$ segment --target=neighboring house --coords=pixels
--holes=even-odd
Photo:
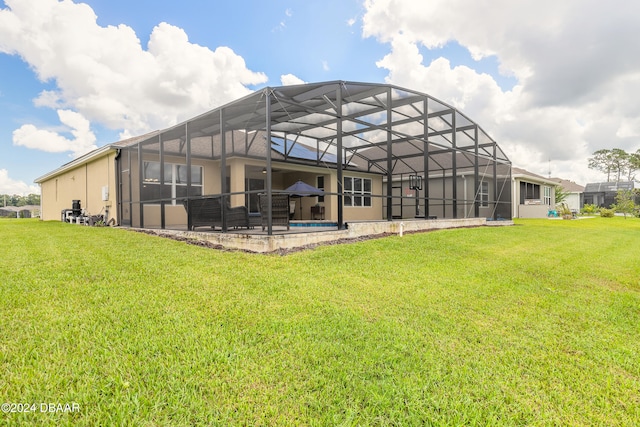
[[[221,195],[232,207],[245,206],[251,215],[259,215],[258,195],[265,192],[269,198],[300,180],[324,190],[324,196],[296,198],[295,220],[310,220],[320,206],[325,219],[344,229],[348,221],[369,221],[419,217],[460,218],[466,217],[511,218],[511,163],[495,141],[460,111],[428,95],[389,85],[337,81],[261,89],[252,94],[172,127],[102,147],[37,179],[41,187],[42,219],[62,219],[63,211],[71,208],[75,199],[89,215],[103,214],[122,226],[184,230],[190,226],[184,205],[190,200]],[[410,180],[421,182],[420,188],[409,188]]]
[[[33,205],[17,206],[10,206],[0,207],[0,217],[28,218],[34,218],[40,216],[40,206]]]
[[[586,188],[576,183],[575,182],[559,178],[550,178],[550,180],[555,182],[560,185],[563,192],[567,193],[566,199],[564,201],[572,211],[579,212],[583,205],[583,194]]]
[[[601,207],[610,208],[610,206],[616,203],[616,195],[619,190],[630,190],[634,189],[634,182],[602,182],[600,183],[589,183],[585,186],[584,193],[584,204],[592,204]]]
[[[513,195],[513,217],[522,218],[543,218],[547,217],[550,210],[554,210],[556,205],[555,200],[555,187],[557,183],[551,180],[519,168],[513,167],[512,170]]]

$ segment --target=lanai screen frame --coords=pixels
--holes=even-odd
[[[392,85],[335,81],[300,85],[264,88],[245,97],[164,130],[150,134],[148,138],[120,146],[118,160],[118,209],[124,225],[145,228],[144,204],[160,205],[161,228],[165,228],[165,206],[180,200],[211,195],[198,194],[192,182],[192,161],[199,158],[220,161],[220,196],[229,197],[249,191],[232,191],[227,185],[227,160],[233,157],[242,157],[264,163],[265,172],[265,191],[270,199],[274,192],[272,179],[274,161],[335,169],[338,192],[326,194],[337,199],[338,229],[345,229],[343,179],[344,172],[357,171],[383,175],[384,193],[371,196],[385,199],[383,217],[389,221],[393,220],[393,181],[413,174],[422,176],[426,184],[420,199],[427,217],[435,201],[441,205],[443,216],[457,218],[462,204],[466,216],[479,217],[481,204],[492,206],[490,219],[511,219],[511,163],[499,146],[481,127],[455,108],[429,95]],[[161,166],[161,183],[166,158],[180,159],[186,167],[186,194],[151,200],[141,200],[143,158],[156,158]],[[472,176],[474,195],[473,200],[459,199],[458,194],[458,180],[460,176]],[[289,155],[296,144],[314,147],[315,158],[300,158]],[[487,177],[493,185],[492,198],[482,200],[480,196],[480,182]],[[437,178],[443,182],[442,197],[430,196],[430,181]],[[266,148],[272,138],[283,138],[286,146],[282,153]],[[269,210],[267,234],[274,234]],[[450,182],[450,195],[445,194],[444,183],[447,178]],[[228,231],[223,219],[223,232]]]

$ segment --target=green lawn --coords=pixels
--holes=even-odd
[[[515,226],[447,230],[324,247],[283,256],[213,250],[122,229],[96,228],[32,220],[0,220],[0,403],[36,403],[35,413],[0,413],[0,425],[129,425],[133,426],[252,425],[377,426],[465,425],[634,426],[640,424],[640,219],[596,218],[580,220],[521,220]],[[41,412],[40,403],[77,404],[79,411],[64,413]]]

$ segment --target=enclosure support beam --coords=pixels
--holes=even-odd
[[[393,181],[392,183],[393,175],[393,159],[392,146],[393,142],[392,135],[392,110],[391,106],[392,102],[391,93],[391,88],[387,88],[387,123],[386,127],[387,143],[387,205],[386,214],[388,222],[393,220]]]
[[[423,121],[424,131],[424,141],[423,160],[424,180],[423,178],[424,186],[424,191],[423,195],[424,199],[424,218],[428,220],[429,214],[429,206],[430,186],[428,176],[429,178],[429,146],[428,107],[428,99],[429,98],[425,97],[423,103],[423,111],[424,117]]]
[[[187,201],[192,195],[192,185],[191,164],[192,160],[191,153],[191,138],[189,125],[188,121],[185,125],[186,150],[186,157],[187,179]]]
[[[455,220],[458,216],[457,207],[458,209],[457,188],[457,165],[456,163],[457,155],[456,138],[457,140],[456,118],[456,114],[455,109],[452,113],[452,149],[452,187],[453,209],[453,217]]]
[[[474,217],[478,218],[480,215],[479,211],[481,200],[479,200],[480,192],[480,187],[479,170],[478,159],[479,149],[478,132],[478,128],[476,124],[474,132],[474,140],[475,144],[474,151],[475,149],[474,168]]]
[[[344,208],[343,185],[343,138],[342,131],[343,133],[342,112],[342,86],[339,85],[336,91],[337,109],[337,121],[336,125],[337,129],[337,185],[337,189],[338,229],[343,231],[344,227],[344,216],[343,212]]]
[[[164,164],[165,159],[164,158],[164,147],[162,137],[162,133],[159,133],[158,136],[159,152],[160,168],[160,184],[161,188],[165,185]],[[166,222],[165,207],[166,203],[163,197],[160,204],[160,211],[161,229],[166,229]],[[190,217],[187,215],[188,219]]]
[[[133,150],[128,148],[127,147],[128,163],[128,173],[129,177],[128,179],[129,211],[129,226],[133,226],[133,198],[132,196],[133,192],[132,173],[131,175],[132,165],[131,156]]]
[[[267,233],[270,237],[273,233],[272,220],[272,164],[271,141],[272,136],[271,123],[271,94],[270,90],[266,90],[265,103],[265,113],[266,121],[265,125],[266,137],[266,181],[267,203]]]
[[[138,171],[139,169],[138,178],[138,188],[141,193],[143,186],[143,178],[144,180],[143,173],[143,159],[142,144],[141,142],[137,144],[138,164]],[[139,200],[139,227],[144,229],[144,204],[142,200]],[[132,220],[133,223],[133,217]]]
[[[496,214],[498,207],[499,200],[498,199],[499,190],[497,178],[497,145],[494,141],[493,150],[493,173],[494,193],[495,207],[492,213],[492,219],[495,220],[497,219]]]
[[[226,206],[227,194],[229,190],[227,187],[226,172],[226,140],[224,120],[224,109],[220,109],[219,115],[220,127],[221,147],[220,168],[221,208],[221,213],[222,225],[221,229],[223,233],[227,233],[227,218],[226,218],[224,206]]]

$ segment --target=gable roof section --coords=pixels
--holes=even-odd
[[[515,167],[512,167],[512,178],[515,180],[525,180],[531,182],[549,185],[554,186],[558,185],[558,183],[549,178],[544,178],[543,176],[535,174],[524,169]]]
[[[11,212],[30,211],[39,210],[41,206],[37,205],[25,205],[23,206],[10,206],[0,207],[1,212],[2,211]]]
[[[87,153],[73,160],[50,172],[35,179],[34,183],[41,183],[77,167],[83,165],[106,155],[117,150],[117,148],[130,145],[138,141],[145,139],[154,134],[157,135],[160,131],[155,131],[148,134],[127,139],[116,143],[108,144]]]
[[[560,178],[550,178],[550,180],[551,180],[558,183],[562,188],[565,192],[574,193],[582,193],[585,189],[586,188],[572,181],[567,180]]]

